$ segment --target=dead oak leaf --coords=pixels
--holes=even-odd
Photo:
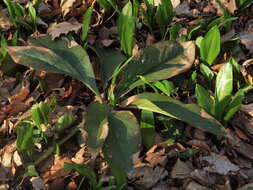
[[[56,23],[52,25],[48,28],[47,33],[51,36],[53,40],[58,37],[62,34],[66,34],[65,35],[72,31],[76,33],[80,30],[82,26],[83,25],[77,22],[69,23],[71,22],[62,22],[57,24]]]

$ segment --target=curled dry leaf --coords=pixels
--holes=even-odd
[[[77,22],[69,23],[71,22],[62,22],[60,23],[55,23],[48,28],[47,33],[51,36],[53,40],[58,37],[62,34],[66,34],[65,35],[72,31],[76,33],[81,29],[82,26],[83,25]]]
[[[60,4],[63,15],[64,16],[65,16],[70,12],[71,8],[75,2],[77,0],[61,0],[61,4]]]

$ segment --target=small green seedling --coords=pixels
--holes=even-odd
[[[109,190],[116,189],[115,185],[111,185],[106,187],[103,187],[103,182],[101,179],[98,183],[96,176],[96,175],[92,168],[89,167],[85,165],[81,164],[68,163],[64,163],[64,169],[67,170],[73,170],[77,172],[81,175],[89,180],[92,188],[94,190]]]
[[[172,4],[170,0],[160,0],[160,4],[159,2],[156,13],[156,22],[157,22],[160,29],[161,35],[163,39],[165,39],[167,31],[168,26],[171,22],[174,16],[174,13]]]
[[[26,153],[28,156],[32,155],[32,154],[34,150],[34,144],[37,143],[41,142],[43,139],[46,143],[48,142],[48,138],[45,132],[46,132],[48,123],[49,123],[48,118],[49,113],[54,111],[53,110],[55,105],[56,104],[54,100],[49,104],[44,103],[46,102],[41,102],[37,104],[34,104],[31,109],[31,120],[24,120],[18,123],[16,127],[17,139],[17,149],[22,152]],[[57,121],[52,130],[53,131],[58,133],[62,133],[66,128],[70,127],[74,120],[73,116],[69,114],[63,114]]]
[[[213,116],[218,120],[224,124],[228,122],[239,109],[241,105],[244,98],[244,92],[243,90],[239,90],[234,96],[232,96],[233,88],[233,67],[230,60],[230,62],[225,64],[220,70],[216,78],[216,85],[214,97],[212,99],[211,93],[201,86],[202,85],[197,84],[195,90],[196,95],[198,104],[201,107],[208,113]]]

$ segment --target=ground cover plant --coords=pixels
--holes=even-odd
[[[111,0],[85,1],[29,1],[16,2],[5,0],[1,5],[0,78],[0,129],[1,188],[66,189],[196,189],[200,188],[221,189],[251,189],[252,147],[252,62],[252,6],[252,1],[174,1],[170,0],[118,1]]]

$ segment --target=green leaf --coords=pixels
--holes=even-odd
[[[210,65],[212,65],[217,56],[219,55],[220,51],[220,32],[217,26],[215,25],[208,31],[201,43],[201,46],[200,51],[201,59]]]
[[[211,115],[212,113],[212,103],[209,92],[204,88],[200,85],[196,84],[195,93],[196,93],[197,101],[198,105],[202,108],[208,113]]]
[[[119,96],[143,84],[143,82],[138,76],[142,76],[149,82],[153,82],[169,78],[184,72],[191,68],[192,65],[195,58],[195,46],[193,41],[179,43],[172,41],[163,41],[152,45],[142,50],[134,57],[132,61],[125,66],[119,74],[115,93]]]
[[[227,111],[224,117],[224,121],[227,122],[232,118],[235,113],[239,110],[243,101],[245,97],[244,92],[243,90],[239,90],[234,96],[227,109],[226,109]]]
[[[69,127],[70,127],[74,120],[74,117],[72,115],[68,114],[67,115],[66,113],[62,115],[58,120],[55,125],[55,130],[59,132],[62,132]]]
[[[196,38],[195,43],[198,48],[201,49],[201,44],[204,38],[203,36],[200,36]]]
[[[226,96],[231,95],[233,88],[233,68],[231,64],[230,63],[226,63],[219,71],[219,72],[216,79],[215,100],[216,98],[218,102],[222,101]]]
[[[15,10],[14,6],[10,0],[3,0],[3,1],[5,4],[8,10],[9,16],[10,14],[11,21],[12,21],[14,26],[16,27],[17,26],[15,21],[16,17]]]
[[[32,119],[38,127],[42,124],[43,124],[47,125],[48,123],[48,116],[50,109],[49,105],[45,104],[47,103],[41,102],[38,104],[33,105],[31,111]]]
[[[34,165],[32,164],[31,164],[27,166],[26,171],[23,175],[23,177],[26,177],[39,176],[38,172],[36,170]]]
[[[130,108],[134,108],[152,111],[158,113],[178,119],[183,121],[193,126],[219,136],[223,136],[226,134],[224,129],[222,125],[216,120],[206,113],[205,111],[194,104],[185,104],[179,101],[167,96],[151,93],[143,93],[129,98],[120,105],[124,106],[128,106]]]
[[[109,130],[108,126],[108,122],[107,118],[109,114],[110,110],[109,106],[106,104],[102,104],[97,102],[93,102],[88,106],[85,125],[85,130],[87,131],[88,135],[88,141],[87,143],[90,148],[96,149],[98,150],[102,148],[104,144],[104,142],[108,135],[108,130]]]
[[[182,25],[178,23],[173,24],[169,29],[169,31],[170,37],[169,35],[169,40],[176,41],[179,34],[179,32],[182,27]]]
[[[168,25],[170,24],[174,15],[173,8],[172,4],[170,0],[160,0],[160,3],[158,5],[156,15],[156,20],[159,26],[161,33],[163,39],[165,37]]]
[[[44,70],[50,72],[66,74],[71,76],[81,81],[82,82],[97,95],[100,97],[100,95],[96,84],[92,66],[90,62],[89,57],[85,50],[80,46],[74,43],[73,41],[68,43],[68,41],[64,40],[59,40],[55,41],[51,40],[49,36],[45,36],[37,38],[31,38],[30,41],[31,45],[25,46],[18,46],[8,47],[8,52],[12,58],[15,62],[23,65],[37,69]]]
[[[141,142],[141,137],[139,125],[137,120],[135,116],[129,111],[118,111],[111,114],[108,119],[109,121],[109,133],[107,138],[105,144],[103,151],[107,154],[108,158],[118,167],[122,169],[126,172],[129,172],[132,168],[136,157],[139,153]]]
[[[132,55],[132,50],[134,37],[135,27],[135,18],[133,15],[132,4],[130,0],[123,8],[118,20],[117,24],[120,41],[121,48],[124,53],[128,55]]]
[[[126,172],[110,159],[106,152],[102,152],[104,153],[104,157],[109,166],[110,169],[112,173],[115,178],[115,180],[117,184],[117,189],[121,190],[125,189],[124,188],[127,184],[127,177]]]
[[[143,144],[148,148],[152,148],[150,147],[154,144],[155,136],[155,126],[153,112],[148,111],[146,110],[142,110],[141,115],[141,125],[140,123],[142,138]]]
[[[27,150],[33,146],[33,133],[34,127],[30,121],[22,121],[18,123],[16,127],[17,139],[17,149],[21,151]]]
[[[106,0],[97,0],[97,1],[102,8],[104,8],[106,13],[109,13],[110,12],[112,7],[110,3]]]
[[[15,2],[13,4],[14,11],[16,16],[19,17],[25,16],[25,10],[19,3]]]
[[[101,72],[102,82],[104,83],[104,87],[106,87],[109,81],[112,77],[114,72],[121,63],[126,60],[126,58],[118,49],[114,49],[96,48],[94,50],[98,55],[100,59]]]
[[[208,82],[210,88],[211,86],[211,84],[214,77],[214,73],[213,72],[209,67],[202,63],[201,65],[200,63],[200,70],[204,77],[207,82]]]
[[[89,167],[83,164],[67,163],[65,161],[64,165],[64,169],[67,170],[75,170],[77,172],[81,175],[89,179],[91,183],[93,188],[95,188],[97,185],[96,175],[94,171]]]
[[[82,33],[81,38],[82,44],[86,39],[88,34],[89,28],[91,17],[93,10],[93,6],[92,6],[90,7],[86,10],[86,11],[84,15],[84,22],[82,26]]]
[[[30,17],[32,21],[33,25],[35,28],[36,30],[36,10],[32,5],[31,3],[28,8]]]
[[[166,80],[162,80],[164,81],[158,81],[154,83],[154,86],[158,88],[160,90],[165,94],[168,96],[169,96],[174,93],[175,89],[173,82]]]

